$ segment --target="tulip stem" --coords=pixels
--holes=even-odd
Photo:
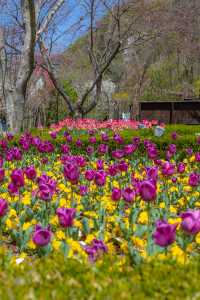
[[[147,209],[148,221],[147,236],[147,255],[150,256],[151,252],[150,246],[151,244],[151,209],[150,202],[148,202],[147,205]]]

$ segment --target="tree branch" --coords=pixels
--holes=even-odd
[[[85,93],[82,97],[80,104],[82,107],[84,103],[88,96],[92,91],[95,87],[97,83],[101,78],[103,74],[107,69],[111,63],[118,53],[120,49],[121,45],[121,41],[119,41],[116,46],[113,52],[108,59],[104,66],[102,67],[97,76],[90,87]]]
[[[61,7],[64,4],[65,0],[58,0],[54,5],[49,12],[47,16],[41,25],[38,31],[37,30],[37,35],[36,39],[38,40],[40,38],[41,34],[47,30],[48,26],[54,17],[57,12]]]
[[[67,105],[71,113],[74,113],[74,109],[71,103],[70,99],[66,94],[59,81],[55,68],[52,63],[49,54],[48,56],[48,52],[44,45],[44,43],[40,38],[39,43],[39,45],[41,53],[45,63],[45,66],[42,65],[42,66],[48,73],[53,84],[57,91],[61,94]]]

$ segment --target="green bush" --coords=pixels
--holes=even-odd
[[[159,150],[164,151],[171,142],[177,145],[177,149],[179,153],[183,153],[185,149],[191,147],[195,151],[200,151],[200,146],[197,142],[197,137],[196,133],[200,133],[200,126],[196,125],[192,126],[184,125],[170,125],[166,127],[165,134],[161,137],[155,137],[152,129],[142,129],[138,130],[126,129],[121,131],[121,135],[124,139],[124,143],[128,144],[132,143],[132,139],[136,136],[140,137],[142,141],[146,139],[150,139],[154,143],[156,144]],[[89,137],[86,130],[72,130],[71,134],[73,138],[73,142],[71,143],[72,153],[85,153],[85,150],[89,144],[88,137]],[[62,129],[58,135],[56,139],[51,139],[48,129],[34,129],[30,132],[35,136],[40,136],[44,140],[50,140],[54,144],[55,148],[59,148],[61,144],[67,143],[63,135],[63,134],[66,129]],[[111,138],[109,144],[110,151],[120,147],[112,140],[112,131],[108,130],[103,131],[107,131]],[[10,142],[10,145],[18,146],[19,135],[17,136]],[[83,144],[82,149],[76,147],[76,142],[79,137]],[[171,135],[175,130],[179,135],[177,140],[172,140]],[[96,147],[103,142],[101,140],[100,134],[96,133],[97,142]],[[142,145],[139,150],[144,151],[144,147]]]
[[[88,299],[103,300],[122,299],[127,300],[138,299],[166,299],[170,300],[193,299],[199,299],[200,288],[199,287],[200,262],[199,257],[184,266],[178,265],[171,261],[162,262],[156,261],[142,264],[138,266],[131,266],[127,263],[125,266],[121,267],[115,257],[109,257],[101,264],[83,264],[76,260],[72,259],[66,259],[62,256],[57,255],[53,257],[49,257],[38,260],[22,263],[18,266],[12,267],[8,265],[1,267],[1,271],[0,282],[1,286],[0,291],[0,300],[6,300],[13,299],[18,300],[35,299],[48,300],[52,299],[59,300],[63,299],[80,300]]]

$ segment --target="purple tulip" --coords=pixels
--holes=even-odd
[[[8,190],[11,195],[17,195],[19,192],[19,190],[17,186],[13,184],[15,183],[12,182],[8,184]]]
[[[138,145],[139,145],[141,140],[140,137],[134,137],[132,140],[133,144]]]
[[[73,225],[73,221],[75,217],[76,211],[74,208],[58,208],[56,212],[57,215],[59,220],[60,225],[65,228],[70,227]]]
[[[89,258],[90,261],[93,262],[97,260],[99,253],[100,255],[103,251],[103,253],[108,251],[108,249],[106,245],[105,245],[103,241],[95,239],[94,239],[91,246],[85,246],[84,249],[87,254],[88,254]]]
[[[116,159],[121,159],[124,155],[124,151],[119,149],[117,150],[112,151],[112,157]]]
[[[94,129],[90,129],[88,132],[89,135],[91,136],[95,134],[95,130]]]
[[[102,141],[105,142],[109,141],[109,137],[106,133],[102,133],[101,136]]]
[[[179,135],[175,132],[172,132],[171,137],[173,140],[177,140],[178,136]]]
[[[63,134],[64,137],[66,138],[69,134],[68,130],[67,132],[66,130]]]
[[[186,151],[187,154],[191,156],[193,153],[193,149],[191,148],[187,148]]]
[[[169,151],[166,151],[166,159],[169,161],[172,157],[173,155],[174,154]]]
[[[127,202],[131,202],[134,201],[135,197],[135,192],[132,188],[128,187],[124,189],[123,188],[122,195],[123,199]]]
[[[149,159],[156,159],[158,155],[158,151],[156,147],[152,146],[151,146],[147,148],[147,154]]]
[[[89,143],[94,144],[97,142],[96,137],[95,136],[91,136],[89,139]]]
[[[146,167],[146,173],[147,177],[150,181],[151,178],[153,181],[157,181],[158,177],[158,167]]]
[[[196,162],[200,162],[200,152],[196,152],[198,153],[195,153],[195,160]]]
[[[57,132],[53,131],[55,132],[51,132],[50,135],[52,139],[56,139],[57,135]]]
[[[189,210],[181,214],[182,221],[181,226],[182,229],[187,233],[193,235],[198,234],[196,233],[200,232],[200,210]]]
[[[115,201],[119,201],[121,197],[122,194],[120,189],[118,188],[113,188],[112,191],[112,200]]]
[[[175,183],[177,182],[177,178],[176,177],[172,177],[172,182]]]
[[[162,174],[165,176],[170,176],[174,174],[175,172],[175,165],[168,162],[165,162],[162,166]]]
[[[39,225],[36,225],[35,228],[35,230],[33,234],[33,238],[32,239],[35,245],[39,247],[43,247],[48,245],[49,244],[51,240],[52,232],[50,231],[50,227],[48,226],[47,228],[43,228]]]
[[[85,185],[81,185],[79,188],[80,195],[83,196],[87,194],[88,192],[88,187]]]
[[[128,144],[130,145],[125,145],[123,151],[124,149],[124,154],[127,155],[129,155],[135,152],[137,148],[137,145],[133,144]]]
[[[49,202],[51,200],[54,193],[54,191],[46,184],[40,184],[39,187],[39,196],[41,199],[41,200]]]
[[[171,144],[168,146],[168,150],[172,155],[176,153],[177,149],[175,144]]]
[[[2,168],[3,164],[4,160],[3,162],[3,158],[4,157],[0,156],[0,168]]]
[[[16,169],[12,171],[11,176],[11,180],[15,186],[18,186],[16,187],[20,188],[24,186],[24,175],[22,170],[20,169]]]
[[[122,137],[118,134],[114,134],[113,139],[117,144],[123,144],[123,140],[124,141]]]
[[[148,202],[151,201],[155,200],[157,195],[156,186],[154,183],[149,180],[144,180],[146,181],[142,181],[139,186],[139,191],[140,195],[143,200]]]
[[[72,136],[71,135],[67,135],[66,140],[69,144],[70,143],[72,142]]]
[[[103,170],[104,168],[104,161],[103,160],[99,160],[96,162],[96,166],[98,170]]]
[[[22,159],[22,155],[21,151],[18,147],[14,147],[12,150],[14,159],[20,161]]]
[[[184,173],[185,171],[185,169],[186,167],[184,163],[180,162],[177,167],[178,174],[179,173]]]
[[[114,176],[118,173],[118,166],[115,164],[111,165],[108,167],[108,174],[113,177]]]
[[[47,164],[49,161],[47,157],[45,157],[41,159],[41,163],[43,164]]]
[[[8,209],[8,205],[7,201],[1,198],[0,199],[0,217],[2,217],[7,213]]]
[[[49,201],[53,198],[52,197],[56,190],[56,181],[50,177],[45,174],[44,174],[37,179],[37,180],[39,187],[39,197],[44,201]]]
[[[107,247],[102,240],[93,239],[92,244],[92,245],[96,250],[100,250],[104,252],[107,252],[108,248],[107,250]]]
[[[84,156],[78,155],[80,156],[75,156],[75,161],[79,167],[84,167],[86,165],[86,161]]]
[[[78,148],[82,147],[83,144],[81,140],[79,139],[77,139],[76,144],[76,145]]]
[[[61,146],[61,152],[64,154],[68,154],[70,151],[70,147],[66,144],[62,145]]]
[[[95,175],[95,184],[99,186],[104,186],[106,182],[106,173],[102,170],[98,171],[97,171]]]
[[[108,152],[108,145],[104,144],[100,144],[98,148],[98,153],[100,154],[104,154]]]
[[[170,224],[166,221],[162,220],[158,220],[156,223],[156,229],[154,233],[153,234],[154,243],[160,246],[161,247],[166,247],[170,245],[175,241],[176,237],[176,232],[177,224]]]
[[[57,190],[56,189],[56,181],[50,177],[45,174],[41,175],[43,176],[38,177],[37,181],[40,187],[41,184],[45,184],[45,185],[49,186],[49,188],[53,191]]]
[[[95,178],[95,174],[96,174],[95,170],[86,170],[85,174],[85,178],[89,181],[91,181]]]
[[[94,147],[92,146],[88,146],[86,150],[88,155],[92,155],[94,152]]]
[[[4,138],[3,140],[0,140],[0,145],[4,151],[5,150],[7,149],[7,142]]]
[[[28,166],[25,170],[25,174],[28,179],[30,180],[34,180],[36,178],[37,174],[35,169],[34,166]]]
[[[5,177],[5,170],[1,168],[0,169],[0,182],[4,182],[3,181]]]
[[[7,132],[6,136],[8,141],[11,141],[14,137],[14,136],[11,132]]]
[[[193,187],[195,187],[199,185],[200,181],[200,175],[194,172],[192,173],[191,173],[189,177],[188,184]]]
[[[119,171],[123,172],[127,172],[128,170],[128,165],[125,161],[121,161],[117,164],[119,165],[117,166]]]
[[[73,184],[77,184],[79,180],[80,175],[80,171],[79,168],[77,164],[75,164],[68,162],[70,163],[67,163],[64,167],[64,175],[66,179],[67,180],[69,181]]]

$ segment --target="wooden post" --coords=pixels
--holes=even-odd
[[[141,119],[141,102],[137,103],[139,104],[139,122]]]
[[[169,123],[172,124],[173,120],[174,104],[172,101],[170,104],[170,112]]]

